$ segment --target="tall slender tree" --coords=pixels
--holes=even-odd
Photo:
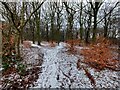
[[[99,1],[95,0],[94,1],[93,3],[92,0],[89,1],[91,2],[89,2],[91,6],[93,13],[94,20],[93,23],[94,23],[93,30],[93,37],[92,38],[94,42],[96,38],[97,24],[97,18],[98,12],[100,8],[103,3],[102,0],[101,0],[98,2]]]
[[[63,2],[66,9],[67,15],[67,28],[66,35],[66,39],[73,39],[73,28],[74,20],[74,16],[76,12],[74,9],[75,8],[70,7],[68,3],[67,2]]]

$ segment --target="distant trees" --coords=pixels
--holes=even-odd
[[[52,41],[54,41],[56,37],[55,36],[55,30],[56,32],[55,27],[55,4],[51,2],[48,4],[50,5],[50,9],[51,11],[49,15],[50,15],[50,37]]]
[[[82,17],[83,9],[83,2],[81,0],[80,7],[80,16],[79,20],[80,28],[80,38],[83,39],[83,21]]]
[[[85,24],[88,26],[86,26],[85,37],[85,42],[88,43],[89,43],[90,34],[92,23],[92,10],[91,6],[87,5],[89,6],[86,7],[90,9],[86,10],[87,12],[87,18],[86,20],[85,18],[86,22]]]
[[[73,28],[74,20],[74,16],[76,12],[74,8],[74,5],[72,4],[71,3],[69,4],[67,2],[63,2],[67,13],[67,25],[66,38],[66,39],[70,40],[68,39],[73,39]],[[70,5],[70,4],[71,4],[71,8]]]
[[[64,40],[77,39],[79,35],[81,40],[85,40],[87,44],[91,38],[94,42],[97,35],[98,33],[103,32],[101,35],[103,35],[105,37],[116,37],[117,35],[118,28],[116,27],[117,23],[117,19],[115,16],[117,12],[116,11],[119,2],[115,2],[113,6],[112,3],[108,4],[101,0],[98,2],[95,0],[93,2],[90,0],[86,3],[82,2],[79,3],[75,2],[49,2],[43,3],[46,1],[40,2],[26,2],[18,3],[16,2],[12,3],[8,2],[9,3],[4,2],[0,2],[2,3],[1,14],[5,20],[11,27],[8,31],[13,34],[13,32],[16,36],[17,40],[18,53],[20,53],[19,47],[23,40],[32,38],[33,43],[35,43],[35,41],[37,41],[39,46],[41,41],[41,40],[52,41],[56,41],[59,43],[61,40],[66,39]],[[32,36],[28,38],[24,36],[27,35]],[[109,5],[106,7],[108,8],[104,8],[105,5]],[[100,29],[102,30],[97,30]]]
[[[35,25],[36,27],[35,26],[37,38],[38,45],[40,45],[41,39],[40,31],[41,33],[40,28],[40,19],[41,21],[40,14],[41,12],[40,7],[34,14]],[[39,6],[39,2],[32,2],[33,10],[37,9],[35,8]]]
[[[118,10],[114,12],[112,11],[116,8],[118,4],[117,2],[114,6],[110,6],[110,8],[106,8],[109,6],[106,6],[111,4],[106,3],[108,4],[105,4],[104,15],[104,20],[103,18],[104,22],[104,37],[109,37],[109,32],[107,32],[112,29],[114,30],[112,30],[113,32],[112,38],[113,37],[114,38],[117,36],[114,37],[114,36],[116,33],[116,29],[113,29],[116,27],[117,23],[117,18],[115,17],[117,16],[116,13],[114,13],[118,11]],[[112,28],[113,26],[114,28]],[[115,24],[116,22],[116,25]],[[108,30],[108,29],[109,29],[110,30]],[[115,15],[116,15],[116,16],[115,16]]]
[[[63,9],[63,5],[60,5],[60,3],[54,2],[55,3],[51,2],[49,2],[44,5],[46,6],[43,6],[42,11],[42,17],[41,15],[42,19],[42,20],[44,23],[45,29],[44,27],[45,31],[44,29],[45,34],[44,32],[45,36],[45,39],[44,38],[44,37],[42,37],[43,39],[44,40],[50,41],[48,40],[53,41],[55,41],[59,43],[61,38],[61,34],[62,24],[62,20],[63,14],[62,13]],[[47,6],[49,7],[44,7]]]
[[[43,19],[42,19],[44,23],[44,28],[45,26],[44,30],[45,34],[45,38],[43,38],[43,40],[46,39],[44,40],[49,41],[50,40],[49,35],[49,24],[50,20],[49,16],[49,12],[46,12],[47,8],[44,6],[42,9],[42,14],[41,12],[42,16]]]
[[[90,2],[89,2],[91,6],[93,13],[92,15],[94,18],[93,24],[94,22],[93,31],[93,35],[92,38],[94,42],[96,37],[97,23],[97,18],[98,12],[103,2],[101,1],[103,0],[101,0],[98,2],[97,0],[93,0],[95,1],[93,2],[90,0]]]
[[[56,39],[58,43],[58,45],[61,40],[61,34],[60,30],[62,29],[62,17],[63,13],[62,15],[63,7],[63,3],[60,7],[60,3],[56,3],[55,1],[55,5],[56,11],[55,9],[56,13],[56,29],[57,31],[56,36],[57,38]]]

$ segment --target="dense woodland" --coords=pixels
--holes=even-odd
[[[120,42],[119,38],[120,28],[120,2],[107,2],[103,0],[99,2],[96,1],[98,0],[90,1],[92,0],[87,0],[84,2],[72,2],[49,2],[46,0],[39,2],[0,2],[1,7],[0,9],[0,13],[2,18],[0,27],[2,31],[2,54],[1,52],[3,62],[2,62],[4,70],[4,75],[6,74],[5,72],[9,73],[9,72],[8,68],[17,63],[18,62],[22,61],[21,50],[21,46],[24,42],[25,41],[32,41],[34,45],[35,44],[42,46],[41,43],[43,41],[49,42],[53,47],[55,42],[59,46],[60,42],[64,42],[70,45],[66,47],[70,49],[69,52],[73,54],[73,53],[76,54],[75,47],[76,45],[84,47],[85,46],[90,48],[92,49],[86,50],[86,49],[81,51],[81,54],[85,56],[86,61],[83,62],[87,64],[88,64],[92,67],[96,68],[99,71],[105,68],[108,68],[115,71],[119,71],[115,65],[119,63],[115,58],[110,64],[111,61],[110,61],[106,59],[112,58],[117,55],[110,54],[111,50],[107,46],[114,47],[115,47],[115,50],[112,50],[119,54],[119,46]],[[20,63],[18,68],[18,72],[24,72],[25,66],[24,68],[25,65]],[[78,60],[77,65],[78,70],[80,67],[80,60]],[[92,83],[95,83],[93,79],[91,79]],[[88,72],[88,77],[91,78]],[[12,69],[12,71],[17,71],[14,69]],[[22,76],[23,74],[20,73]],[[97,60],[99,61],[94,61]]]

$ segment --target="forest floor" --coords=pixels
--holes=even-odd
[[[79,55],[79,56],[72,54],[67,52],[67,48],[65,48],[66,44],[61,42],[60,44],[55,46],[56,47],[47,47],[43,45],[45,47],[41,47],[43,50],[44,55],[43,59],[42,70],[40,74],[39,72],[39,77],[37,81],[35,82],[34,83],[34,87],[31,86],[31,88],[95,88],[93,87],[100,88],[118,88],[120,83],[119,81],[120,79],[118,76],[118,72],[109,70],[103,70],[98,72],[94,69],[90,67],[87,67],[88,70],[93,77],[95,81],[95,85],[94,86],[86,75],[84,70],[82,69],[78,70],[77,65],[78,58],[83,61],[84,57]],[[85,48],[83,48],[83,47],[79,47],[80,50]],[[87,66],[83,63],[80,63],[85,66]]]
[[[114,71],[107,69],[99,71],[96,71],[95,69],[88,66],[84,63],[82,63],[80,64],[86,67],[86,68],[89,72],[94,80],[95,80],[94,83],[89,79],[91,78],[87,76],[85,71],[83,68],[79,69],[77,68],[77,64],[78,60],[84,61],[84,56],[80,55],[73,54],[68,52],[68,48],[66,48],[66,46],[67,44],[63,42],[59,43],[59,45],[56,44],[54,47],[51,47],[47,42],[45,43],[41,43],[42,46],[39,46],[35,44],[32,44],[32,48],[24,48],[23,51],[24,55],[23,55],[25,63],[30,65],[27,68],[27,73],[26,75],[21,77],[18,73],[15,72],[5,75],[1,78],[3,82],[4,81],[8,81],[8,79],[10,83],[8,85],[4,84],[2,84],[8,86],[12,83],[10,82],[14,83],[14,88],[18,86],[19,84],[20,88],[26,87],[27,88],[29,87],[30,89],[37,88],[118,88],[120,84],[120,79],[118,75],[119,72],[118,71]],[[80,52],[83,49],[87,49],[85,48],[87,47],[77,46],[77,48]]]

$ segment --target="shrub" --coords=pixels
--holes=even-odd
[[[73,54],[76,52],[74,45],[75,46],[80,45],[80,40],[78,39],[72,39],[74,40],[70,40],[64,41],[68,44],[67,47],[69,50],[68,51]]]
[[[80,52],[84,55],[84,62],[88,64],[90,66],[98,70],[102,70],[106,68],[113,69],[111,70],[116,70],[118,62],[118,61],[119,60],[115,59],[116,55],[113,55],[112,50],[109,48],[110,44],[109,40],[108,40],[104,38],[99,38],[96,40],[96,44],[91,44],[89,47],[89,49],[84,49]]]
[[[3,43],[2,51],[3,49],[2,56],[2,65],[4,72],[2,73],[6,73],[10,71],[7,70],[12,69],[14,68],[15,70],[15,65],[22,60],[21,59],[21,58],[17,56],[15,49],[15,43],[14,36],[13,35],[9,35],[5,37],[5,35],[3,35],[3,41],[2,45]]]
[[[26,71],[26,65],[22,64],[23,63],[18,63],[17,66],[17,70],[20,75],[24,75]]]

